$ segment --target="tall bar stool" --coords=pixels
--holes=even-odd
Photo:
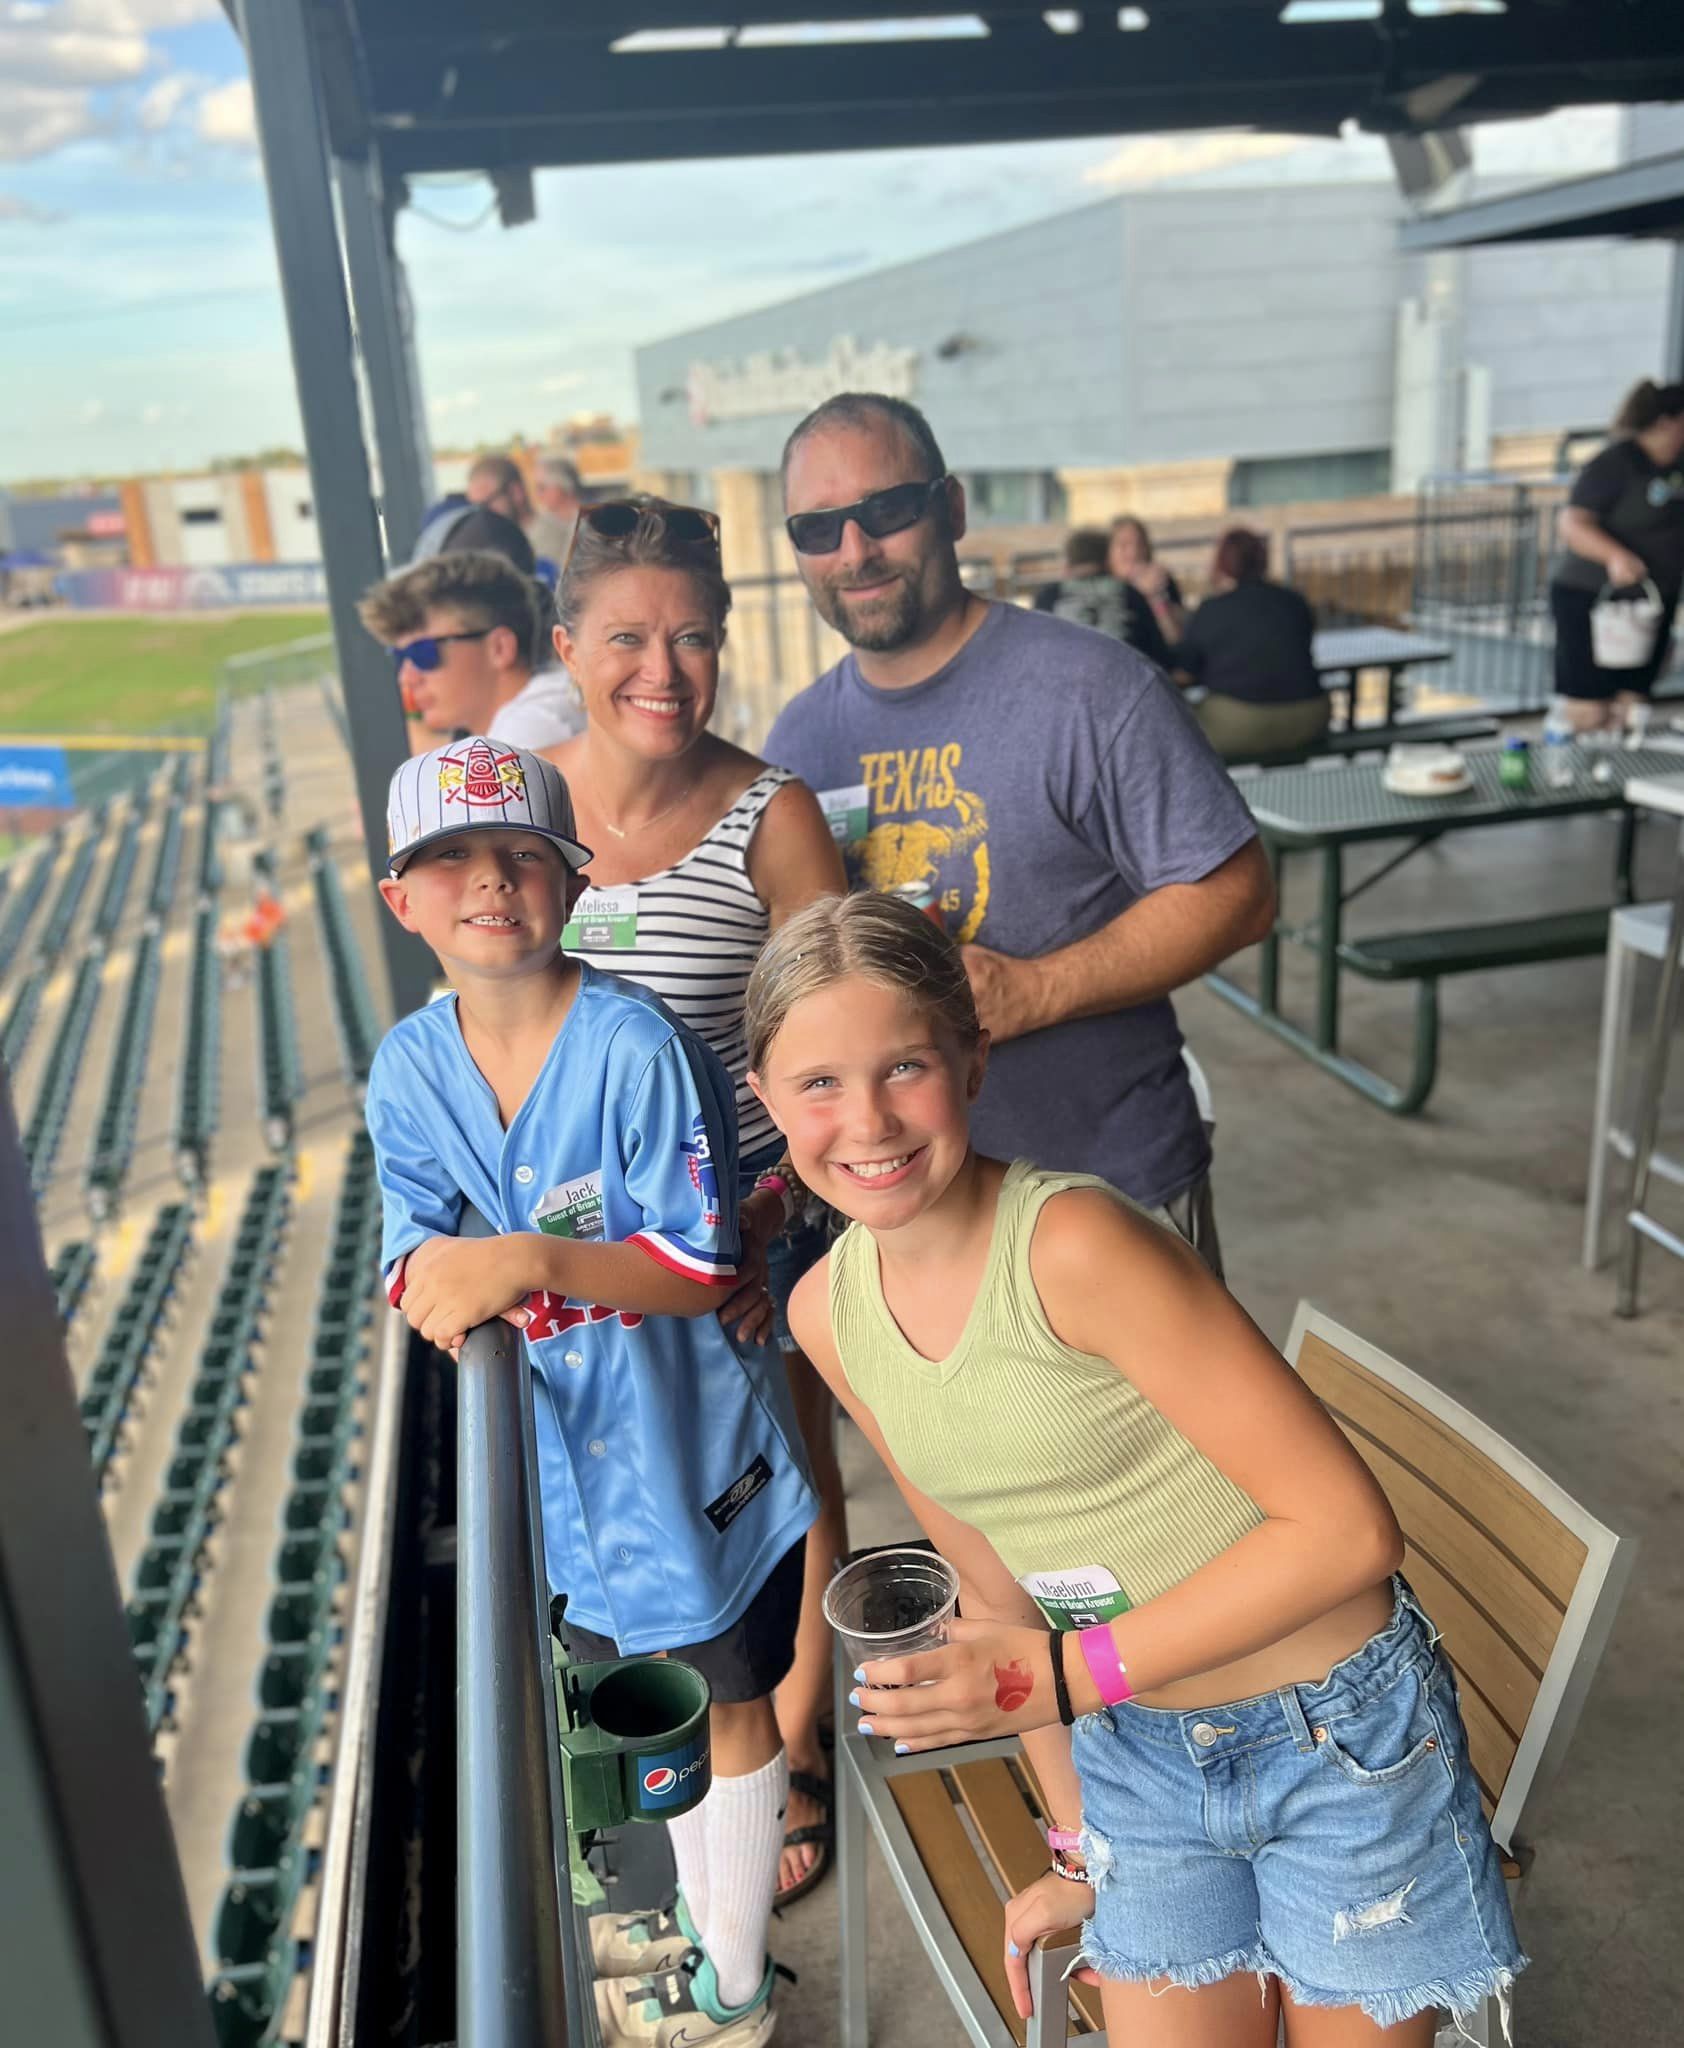
[[[1604,1227],[1612,1157],[1629,1164],[1635,1154],[1632,1133],[1616,1122],[1628,1066],[1640,959],[1663,960],[1669,921],[1669,905],[1661,901],[1617,909],[1610,919],[1593,1116],[1582,1260],[1586,1270],[1596,1270],[1605,1262]],[[1684,1185],[1684,1163],[1657,1151],[1651,1156],[1651,1172],[1675,1184]]]
[[[1684,1239],[1648,1212],[1647,1201],[1672,1038],[1684,989],[1680,957],[1684,939],[1684,775],[1634,778],[1625,786],[1626,801],[1637,807],[1662,813],[1679,821],[1678,858],[1658,986],[1634,1120],[1632,1184],[1621,1243],[1614,1313],[1622,1317],[1635,1316],[1641,1250],[1646,1240],[1684,1259]]]

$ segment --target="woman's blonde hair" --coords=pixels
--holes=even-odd
[[[751,975],[746,994],[746,1027],[750,1069],[759,1073],[794,1004],[846,978],[856,975],[889,990],[902,992],[943,1023],[963,1046],[975,1045],[981,1030],[969,979],[957,944],[926,914],[904,898],[891,893],[859,892],[844,896],[822,896],[785,922],[769,939]]]

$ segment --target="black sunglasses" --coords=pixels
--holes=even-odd
[[[951,479],[944,475],[927,481],[911,482],[888,487],[847,506],[799,513],[789,516],[784,525],[797,552],[810,555],[827,554],[839,549],[847,522],[854,521],[869,538],[880,539],[909,528],[923,518],[938,494]]]
[[[447,643],[484,639],[496,627],[486,628],[420,637],[405,644],[393,646],[390,650],[396,669],[400,672],[406,664],[426,674],[438,670],[444,660],[443,649]]]
[[[701,508],[652,504],[647,501],[630,499],[605,501],[580,508],[562,570],[563,575],[582,531],[587,527],[597,536],[609,540],[629,538],[644,523],[663,528],[669,537],[682,544],[709,544],[719,549],[720,522],[717,514]]]

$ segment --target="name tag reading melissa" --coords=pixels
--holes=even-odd
[[[619,951],[636,949],[639,891],[635,884],[602,889],[588,888],[579,898],[560,938],[563,949],[572,951]]]

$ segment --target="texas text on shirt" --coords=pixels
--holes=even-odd
[[[634,1654],[708,1639],[728,1628],[814,1515],[780,1356],[740,1359],[715,1317],[649,1316],[541,1294],[528,1329],[548,1577],[574,1620]],[[465,1200],[502,1232],[543,1228],[564,1236],[633,1243],[671,1270],[728,1287],[737,1265],[736,1153],[730,1084],[720,1063],[646,991],[582,965],[579,994],[522,1106],[504,1131],[494,1096],[464,1045],[452,996],[403,1018],[383,1042],[371,1071],[367,1108],[384,1200],[383,1265],[401,1294],[401,1261],[427,1237],[456,1234]]]

